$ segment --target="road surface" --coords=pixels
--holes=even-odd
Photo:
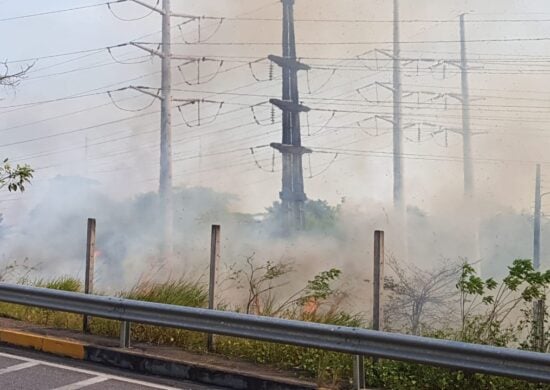
[[[119,371],[92,364],[66,359],[57,358],[42,354],[5,347],[0,347],[0,390],[75,390],[79,389],[90,390],[153,390],[158,389],[169,390],[176,389],[199,390],[224,390],[219,388],[183,382],[173,381],[149,376],[133,375],[123,371]]]

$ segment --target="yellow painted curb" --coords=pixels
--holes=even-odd
[[[36,350],[61,356],[70,357],[75,359],[84,360],[85,354],[85,345],[74,341],[24,332],[8,329],[0,329],[0,342],[27,348],[32,348]]]

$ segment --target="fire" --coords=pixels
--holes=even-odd
[[[313,297],[311,297],[304,303],[303,308],[303,313],[309,315],[315,315],[319,307],[319,303],[317,299]]]

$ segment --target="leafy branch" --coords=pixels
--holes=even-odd
[[[8,159],[5,159],[2,166],[0,166],[0,189],[7,187],[8,191],[13,192],[20,190],[21,192],[25,191],[25,185],[30,182],[33,177],[34,170],[28,165],[18,165],[14,167],[9,163]]]

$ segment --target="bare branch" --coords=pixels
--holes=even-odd
[[[35,64],[26,65],[14,73],[10,73],[9,65],[6,61],[1,64],[5,71],[0,74],[0,86],[11,87],[16,87],[25,77],[30,70]]]

